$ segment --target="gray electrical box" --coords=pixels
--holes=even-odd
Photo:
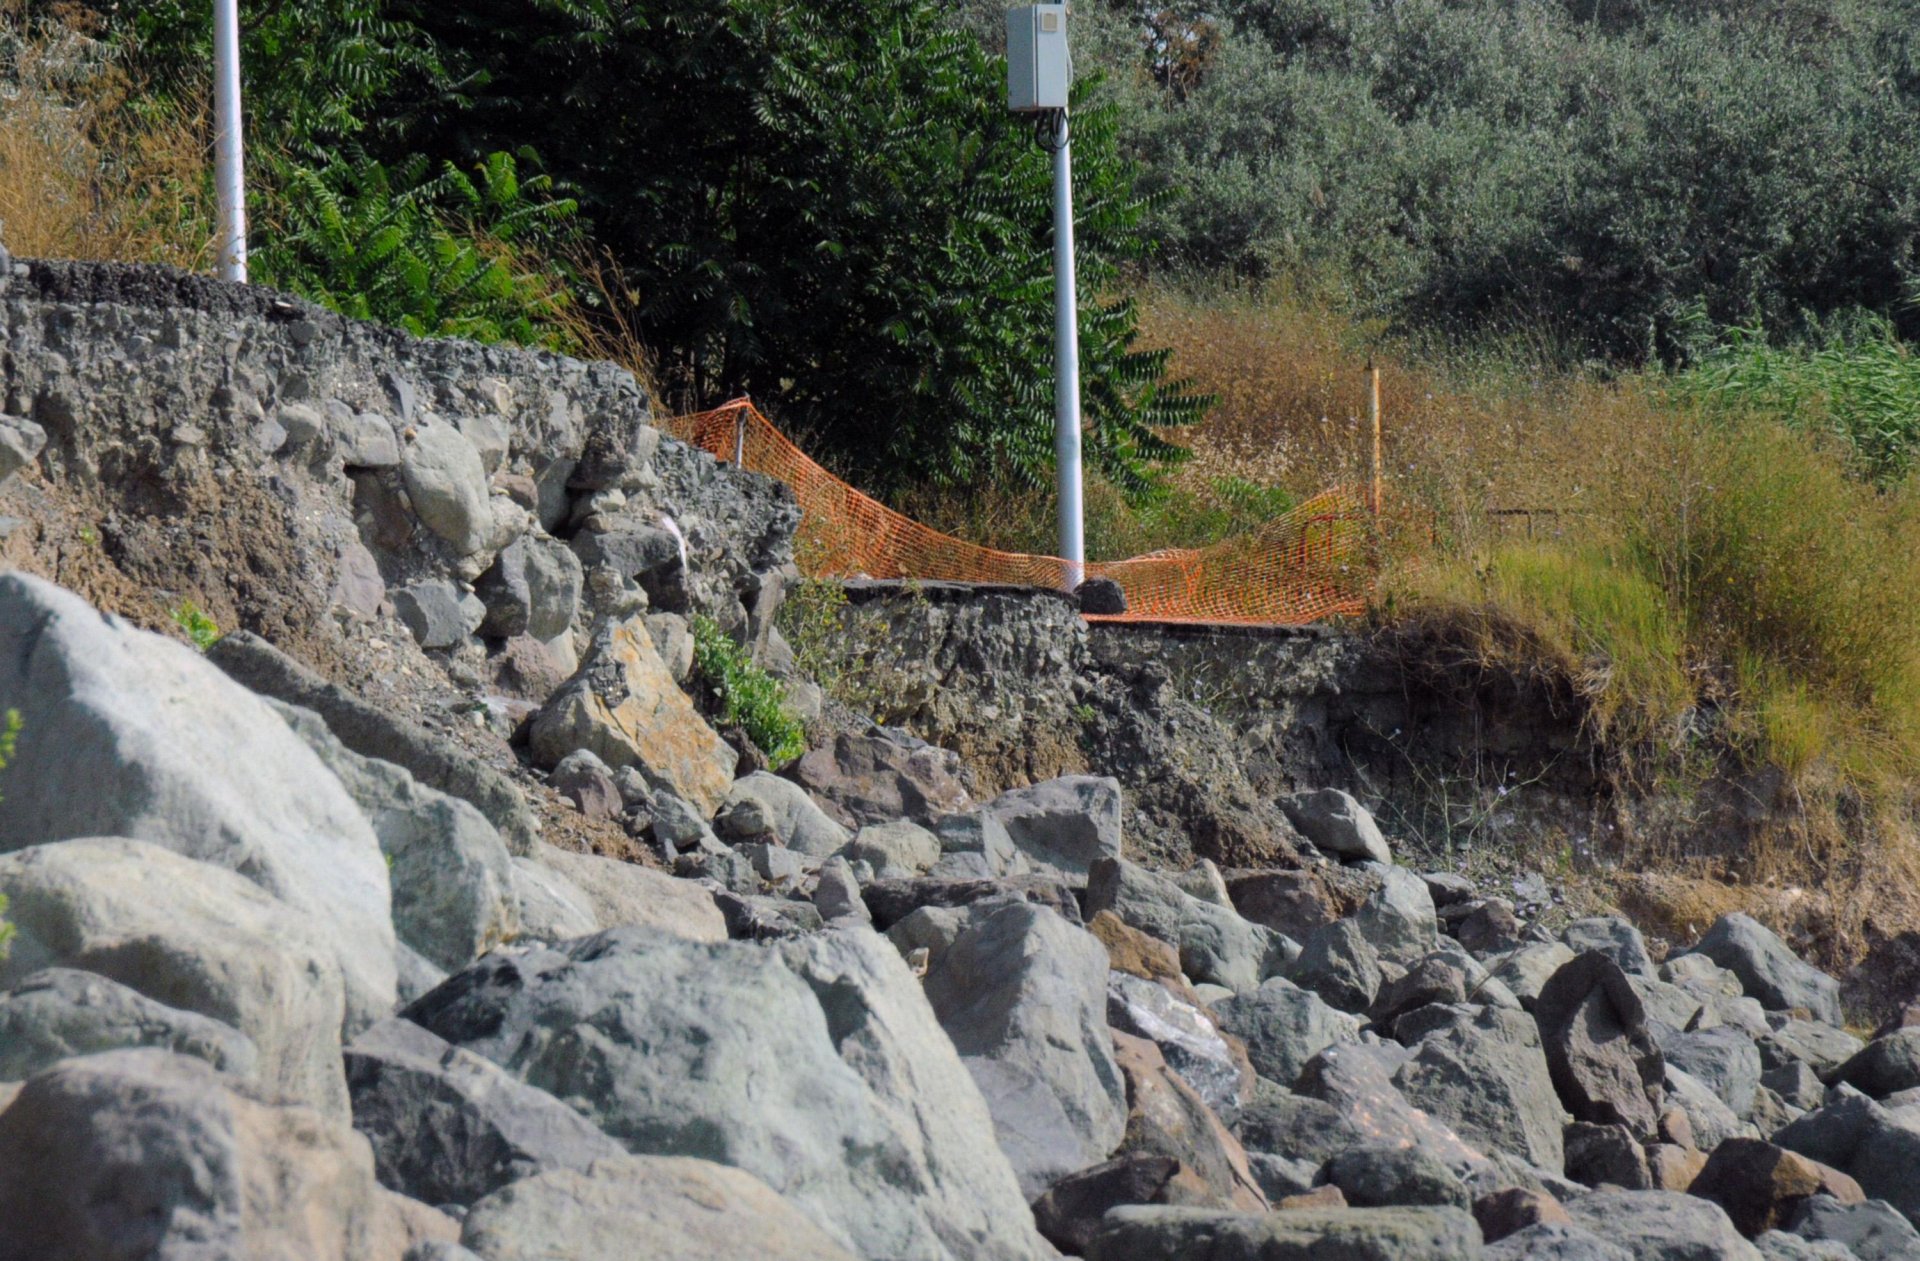
[[[1007,10],[1008,55],[1008,104],[1011,112],[1028,113],[1066,108],[1072,73],[1066,34],[1067,5],[1063,4],[1040,4]]]

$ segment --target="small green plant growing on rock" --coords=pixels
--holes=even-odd
[[[4,771],[15,755],[19,735],[23,727],[23,719],[18,709],[8,709],[0,720],[0,771]],[[0,894],[0,961],[5,960],[9,954],[11,941],[15,934],[15,928],[3,918],[9,902],[4,894]]]
[[[708,617],[696,617],[691,624],[695,643],[695,668],[719,699],[723,724],[739,724],[775,769],[786,764],[805,751],[805,727],[786,707],[784,686],[753,661],[750,655]]]
[[[191,601],[182,601],[173,611],[172,615],[176,624],[195,646],[202,652],[208,651],[223,635],[215,621]]]

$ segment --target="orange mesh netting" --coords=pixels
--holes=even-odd
[[[1204,548],[1166,550],[1116,562],[1088,562],[1085,576],[1114,579],[1125,592],[1128,611],[1110,620],[1262,624],[1296,624],[1363,612],[1377,570],[1382,541],[1381,516],[1369,509],[1365,490],[1343,487],[1325,491],[1253,531]],[[1067,585],[1068,563],[1060,558],[995,551],[946,535],[897,513],[828,472],[795,445],[745,399],[721,408],[663,421],[664,430],[724,461],[779,479],[792,487],[803,513],[800,552],[810,577],[854,577],[1016,584],[1061,589]]]

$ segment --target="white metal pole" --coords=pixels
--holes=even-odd
[[[218,274],[222,279],[244,283],[248,280],[247,241],[241,102],[238,0],[214,0],[216,142],[216,178],[218,193]]]
[[[1056,430],[1055,439],[1058,497],[1060,554],[1068,563],[1067,585],[1070,590],[1079,586],[1084,574],[1083,499],[1079,382],[1078,374],[1077,317],[1071,168],[1067,110],[1061,109],[1053,156],[1054,200],[1054,264],[1056,295]]]

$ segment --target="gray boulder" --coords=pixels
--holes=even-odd
[[[1367,897],[1354,916],[1356,924],[1381,957],[1404,965],[1420,959],[1434,948],[1437,938],[1437,915],[1425,883],[1414,873],[1399,867],[1369,868],[1378,873],[1382,884]]]
[[[1773,1092],[1785,1104],[1801,1112],[1817,1108],[1825,1102],[1826,1088],[1813,1068],[1804,1062],[1793,1060],[1776,1068],[1765,1070],[1761,1076],[1761,1086]]]
[[[1562,934],[1562,940],[1576,954],[1596,949],[1611,958],[1629,975],[1651,977],[1655,975],[1654,965],[1639,930],[1622,917],[1605,916],[1577,920],[1569,924]]]
[[[1170,1067],[1182,1077],[1223,1122],[1231,1125],[1254,1088],[1253,1076],[1244,1054],[1236,1055],[1213,1021],[1198,1008],[1178,998],[1167,986],[1115,970],[1108,972],[1106,1019],[1112,1028],[1147,1039],[1157,1044]]]
[[[851,829],[905,818],[930,828],[946,815],[964,812],[974,807],[957,754],[922,742],[885,733],[865,735],[841,734],[831,744],[810,751],[779,772],[811,792],[842,825]]]
[[[1843,1082],[1873,1097],[1883,1099],[1897,1092],[1920,1086],[1920,1027],[1907,1027],[1875,1039],[1832,1071],[1830,1082]]]
[[[842,849],[851,839],[847,830],[830,818],[799,784],[759,770],[733,782],[714,822],[720,836],[737,842],[763,840],[770,835],[797,853],[823,859]]]
[[[354,1127],[370,1140],[380,1183],[429,1204],[469,1204],[514,1181],[550,1169],[586,1170],[594,1161],[624,1155],[620,1146],[550,1094],[523,1083],[487,1059],[452,1046],[419,1025],[397,1018],[374,1025],[345,1050],[345,1063]]]
[[[1761,1060],[1752,1038],[1736,1029],[1722,1026],[1685,1033],[1672,1034],[1661,1040],[1661,1048],[1667,1062],[1703,1083],[1719,1097],[1737,1117],[1744,1117],[1752,1110],[1755,1093],[1760,1086]]]
[[[560,875],[583,894],[599,925],[609,928],[634,924],[692,941],[721,941],[727,939],[726,922],[707,888],[634,863],[540,844],[535,859]]]
[[[1375,1045],[1355,1042],[1332,1045],[1308,1061],[1293,1086],[1296,1094],[1326,1103],[1341,1111],[1366,1138],[1422,1147],[1436,1155],[1463,1177],[1490,1167],[1488,1156],[1463,1140],[1451,1128],[1405,1098],[1392,1078],[1413,1056],[1403,1048],[1387,1043]]]
[[[1380,989],[1382,977],[1377,954],[1353,919],[1340,919],[1314,930],[1302,944],[1301,954],[1288,969],[1289,980],[1317,994],[1332,1007],[1351,1013],[1364,1013],[1371,1007]]]
[[[1294,1095],[1267,1082],[1262,1082],[1234,1125],[1234,1134],[1250,1154],[1261,1154],[1301,1160],[1316,1169],[1342,1151],[1369,1142],[1369,1135],[1351,1120],[1343,1109],[1321,1100]]]
[[[411,1212],[378,1185],[367,1143],[350,1129],[304,1108],[270,1106],[241,1095],[205,1062],[155,1049],[116,1051],[62,1062],[29,1081],[0,1119],[0,1261],[87,1261],[139,1257],[245,1257],[252,1261],[399,1261],[414,1241],[409,1219],[432,1221],[450,1239],[453,1224],[418,1205]]]
[[[1339,1188],[1349,1205],[1356,1207],[1429,1206],[1471,1207],[1471,1197],[1465,1184],[1438,1157],[1422,1149],[1384,1142],[1371,1142],[1345,1150],[1328,1161],[1322,1172],[1322,1181]]]
[[[1565,1114],[1555,1092],[1536,1024],[1523,1013],[1489,1008],[1427,1036],[1419,1044],[1414,1058],[1395,1073],[1393,1081],[1407,1100],[1447,1125],[1471,1144],[1507,1152],[1546,1170],[1560,1170],[1564,1163],[1563,1134]]]
[[[708,1161],[676,1157],[622,1155],[598,1162],[588,1171],[554,1170],[515,1183],[474,1206],[463,1223],[462,1242],[488,1261],[550,1261],[554,1258],[644,1257],[649,1261],[714,1261],[760,1257],[797,1261],[853,1261],[853,1254],[789,1202],[751,1174]]]
[[[1804,1063],[1818,1074],[1825,1075],[1859,1052],[1865,1043],[1844,1030],[1818,1021],[1787,1020],[1755,1041],[1764,1069],[1774,1069],[1790,1062]]]
[[[1014,903],[977,915],[948,947],[935,956],[924,984],[927,1001],[977,1082],[993,1116],[995,1129],[1029,1201],[1066,1174],[1106,1160],[1126,1129],[1127,1095],[1107,1031],[1108,954],[1096,938],[1046,909],[1026,903]]]
[[[519,930],[519,915],[513,892],[512,858],[496,830],[472,804],[419,783],[399,765],[358,755],[335,738],[317,713],[272,701],[289,726],[337,777],[370,821],[389,864],[394,925],[401,941],[441,968],[457,969]]]
[[[839,853],[850,862],[865,862],[872,868],[874,879],[914,878],[925,874],[941,857],[940,839],[931,831],[907,819],[863,826]]]
[[[981,809],[999,820],[1012,842],[1037,868],[1084,880],[1092,863],[1101,858],[1120,858],[1122,802],[1119,782],[1112,778],[1076,774],[1003,793]]]
[[[1171,881],[1123,859],[1101,858],[1090,867],[1085,910],[1089,918],[1107,909],[1131,926],[1179,947],[1182,970],[1193,980],[1216,982],[1238,993],[1252,990],[1296,955],[1299,948],[1279,934],[1242,919],[1239,915],[1187,894]]]
[[[532,858],[514,857],[511,875],[514,902],[519,909],[521,940],[560,941],[591,934],[602,927],[593,910],[593,902],[583,890],[555,870]]]
[[[1384,864],[1392,863],[1390,848],[1370,812],[1349,794],[1337,789],[1324,788],[1280,797],[1278,804],[1295,829],[1317,848],[1348,861],[1368,861]]]
[[[1857,1255],[1843,1244],[1831,1241],[1812,1241],[1777,1230],[1771,1230],[1754,1237],[1752,1242],[1765,1261],[1858,1261]]]
[[[1841,1245],[1859,1261],[1907,1261],[1920,1256],[1920,1231],[1905,1217],[1882,1199],[1849,1205],[1827,1196],[1812,1196],[1803,1203],[1789,1226],[1793,1234],[1804,1239]]]
[[[495,639],[526,635],[545,642],[569,631],[577,611],[583,583],[582,562],[566,544],[544,536],[528,533],[515,540],[499,553],[492,568],[476,583],[476,593],[487,609],[479,632]]]
[[[1606,954],[1591,950],[1562,967],[1544,986],[1533,1007],[1556,1092],[1575,1119],[1598,1124],[1625,1124],[1638,1138],[1652,1135],[1658,1116],[1664,1061],[1647,1025],[1643,1007],[1620,967]]]
[[[1673,1064],[1664,1066],[1663,1078],[1666,1106],[1679,1108],[1687,1116],[1698,1148],[1703,1151],[1709,1151],[1721,1142],[1742,1132],[1743,1128],[1740,1119],[1708,1085]]]
[[[1460,1261],[1480,1255],[1480,1232],[1469,1213],[1457,1208],[1369,1208],[1322,1210],[1300,1209],[1267,1214],[1227,1213],[1208,1209],[1127,1205],[1108,1212],[1106,1228],[1083,1253],[1089,1261],[1255,1261]]]
[[[56,966],[28,975],[0,993],[0,1081],[22,1081],[61,1059],[119,1049],[153,1047],[201,1059],[226,1074],[244,1080],[255,1076],[258,1056],[253,1043],[229,1023],[166,1006],[104,976]]]
[[[1599,1190],[1566,1204],[1577,1225],[1627,1248],[1638,1261],[1759,1261],[1759,1253],[1739,1234],[1723,1209],[1709,1201],[1685,1194],[1653,1190]]]
[[[822,865],[811,901],[825,921],[848,920],[866,924],[871,924],[871,915],[861,897],[860,886],[849,863],[843,857],[835,856]]]
[[[35,461],[48,442],[45,428],[26,417],[9,415],[0,419],[0,484],[10,480],[14,474]],[[4,278],[0,278],[0,288],[4,287]]]
[[[346,1000],[336,949],[310,917],[266,894],[241,876],[145,842],[117,839],[76,839],[0,855],[0,893],[9,899],[8,917],[18,931],[8,958],[0,963],[0,984],[10,985],[48,966],[97,972],[157,1002],[231,1025],[249,1038],[258,1052],[257,1082],[265,1090],[344,1119],[348,1103],[339,1059]]]
[[[341,783],[265,702],[212,667],[189,647],[96,612],[78,597],[35,577],[0,574],[0,695],[22,712],[27,726],[0,797],[0,851],[77,837],[126,835],[240,874],[320,927],[345,984],[349,1028],[354,1031],[389,1013],[395,1000],[396,970],[388,872],[373,830]]]
[[[1558,941],[1525,945],[1501,957],[1490,966],[1490,975],[1507,986],[1526,1010],[1531,1011],[1540,992],[1552,975],[1576,957],[1574,952]]]
[[[1047,1255],[979,1090],[894,947],[868,930],[849,928],[766,946],[738,942],[699,944],[630,926],[510,958],[495,954],[482,959],[409,1008],[405,1015],[570,1104],[635,1154],[690,1156],[732,1165],[760,1177],[858,1255],[904,1258],[1037,1258]]]
[[[1335,1010],[1310,991],[1303,990],[1283,978],[1274,977],[1252,990],[1217,1004],[1212,1010],[1223,1029],[1243,1039],[1256,1073],[1283,1087],[1292,1087],[1307,1061],[1329,1046],[1357,1038],[1362,1024],[1357,1018]]]
[[[493,518],[487,473],[478,451],[455,425],[423,413],[409,431],[412,436],[401,456],[401,475],[415,514],[460,557],[482,551],[493,530]]]
[[[1779,937],[1745,914],[1732,913],[1715,922],[1691,953],[1702,954],[1738,976],[1748,995],[1759,1000],[1769,1010],[1803,1009],[1817,1020],[1836,1026],[1842,1023],[1838,982],[1802,961]]]
[[[1634,1254],[1588,1229],[1566,1224],[1541,1222],[1525,1228],[1487,1246],[1482,1255],[1485,1261],[1635,1261]]]
[[[1887,1201],[1911,1222],[1920,1223],[1920,1189],[1912,1175],[1920,1166],[1920,1119],[1909,1110],[1887,1110],[1852,1088],[1842,1085],[1834,1089],[1826,1105],[1788,1124],[1772,1136],[1774,1143],[1845,1172],[1857,1181],[1866,1195]]]
[[[391,592],[395,613],[423,649],[446,649],[459,646],[482,625],[487,610],[479,598],[451,579],[429,577],[395,588]]]

